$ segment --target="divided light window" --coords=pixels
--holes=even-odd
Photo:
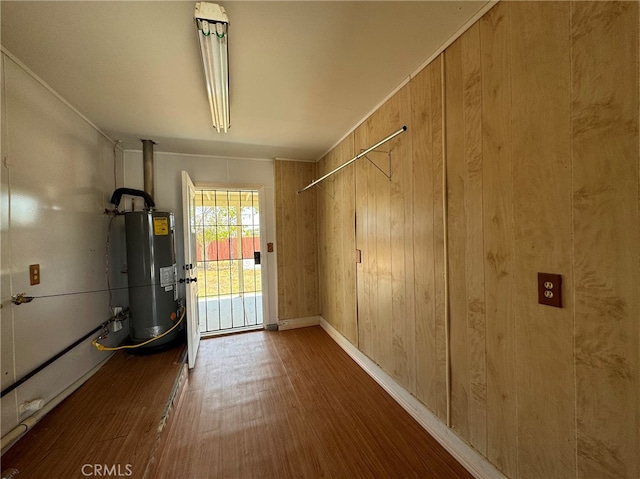
[[[244,329],[261,326],[263,321],[262,300],[261,267],[259,263],[260,247],[260,214],[258,192],[254,190],[200,189],[196,191],[195,217],[196,229],[200,318],[201,331],[205,334],[238,329]]]

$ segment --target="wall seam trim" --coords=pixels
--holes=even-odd
[[[480,237],[482,244],[482,250],[484,256],[486,254],[485,231],[484,227],[485,209],[485,197],[484,193],[485,189],[484,176],[485,163],[484,132],[484,79],[482,73],[482,67],[483,53],[481,19],[478,22],[478,33],[479,55],[478,64],[480,76],[480,140],[481,162],[481,170],[480,177],[481,181],[480,196],[482,220],[482,233]],[[487,414],[488,407],[487,402],[488,379],[487,354],[487,340],[486,287],[485,274],[486,266],[483,261],[482,268],[482,275],[483,321],[483,348],[484,388],[484,453],[488,455],[489,429]]]
[[[275,161],[298,161],[303,162],[306,160],[289,160],[277,158],[262,158],[258,157],[254,158],[248,157],[239,157],[225,156],[202,154],[185,153],[165,151],[154,151],[154,156],[164,155],[165,156],[179,156],[201,158],[224,160],[226,161],[231,160],[258,161],[270,163],[275,163]],[[143,150],[132,148],[130,149],[124,149],[122,153],[137,153],[141,154]]]
[[[515,477],[519,477],[519,436],[518,415],[519,411],[518,396],[518,360],[517,337],[517,299],[515,296],[516,272],[516,255],[515,224],[514,187],[515,183],[514,176],[513,133],[513,81],[512,62],[513,58],[512,27],[512,4],[506,3],[507,16],[508,46],[509,50],[508,54],[509,92],[509,143],[511,175],[511,236],[512,266],[514,291],[512,301],[512,314],[514,362],[514,371],[513,376],[514,380],[515,412]]]
[[[13,62],[53,95],[57,99],[95,130],[111,143],[116,144],[118,143],[110,137],[98,127],[87,117],[83,114],[40,77],[30,69],[14,55],[5,48],[4,46],[0,45],[0,51]]]
[[[442,179],[443,251],[444,306],[445,359],[446,399],[446,425],[451,428],[451,362],[449,300],[449,272],[448,268],[449,262],[448,235],[448,202],[447,151],[446,118],[446,52],[441,53],[441,127],[442,149]]]
[[[573,75],[574,71],[573,66],[574,55],[573,46],[573,22],[574,2],[570,0],[569,5],[569,96],[568,100],[569,118],[569,159],[571,175],[571,268],[571,277],[573,289],[573,314],[572,357],[574,404],[574,463],[575,477],[579,478],[578,430],[578,391],[577,382],[576,341],[576,292],[575,281],[576,277],[575,264],[575,208],[574,195],[575,188],[574,184],[575,174],[573,166],[574,155],[573,115],[572,101],[573,93]]]
[[[11,185],[11,173],[9,157],[10,153],[9,132],[7,111],[8,111],[7,91],[6,72],[6,65],[5,56],[2,56],[1,60],[2,88],[2,93],[3,97],[2,106],[3,109],[1,122],[2,124],[2,133],[6,127],[6,133],[5,148],[6,156],[2,158],[2,164],[0,168],[6,168],[7,182],[7,235],[9,254],[9,284],[10,294],[13,294],[13,276],[11,272],[13,268],[13,258],[11,234]],[[13,308],[10,309],[11,319],[12,364],[12,382],[16,381],[17,376],[16,357],[15,316]],[[14,391],[12,396],[15,407],[15,419],[19,424],[20,418],[17,391]]]

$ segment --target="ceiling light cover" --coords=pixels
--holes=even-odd
[[[207,90],[213,125],[218,132],[228,132],[230,120],[229,101],[228,39],[228,26],[229,22],[224,8],[214,3],[204,2],[197,2],[194,15],[202,58]]]

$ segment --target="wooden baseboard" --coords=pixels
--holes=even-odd
[[[314,316],[310,317],[300,318],[281,320],[278,321],[278,330],[286,330],[320,325],[322,318],[319,316]]]
[[[327,322],[324,318],[320,318],[320,325],[339,346],[367,373],[384,389],[432,436],[459,462],[475,477],[479,479],[508,479],[499,471],[483,456],[457,436],[454,432],[438,419],[435,415],[363,353],[359,350]]]

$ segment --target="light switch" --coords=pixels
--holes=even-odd
[[[562,282],[562,278],[560,274],[538,273],[538,300],[539,304],[547,305],[555,307],[562,308],[562,290],[561,286]]]

